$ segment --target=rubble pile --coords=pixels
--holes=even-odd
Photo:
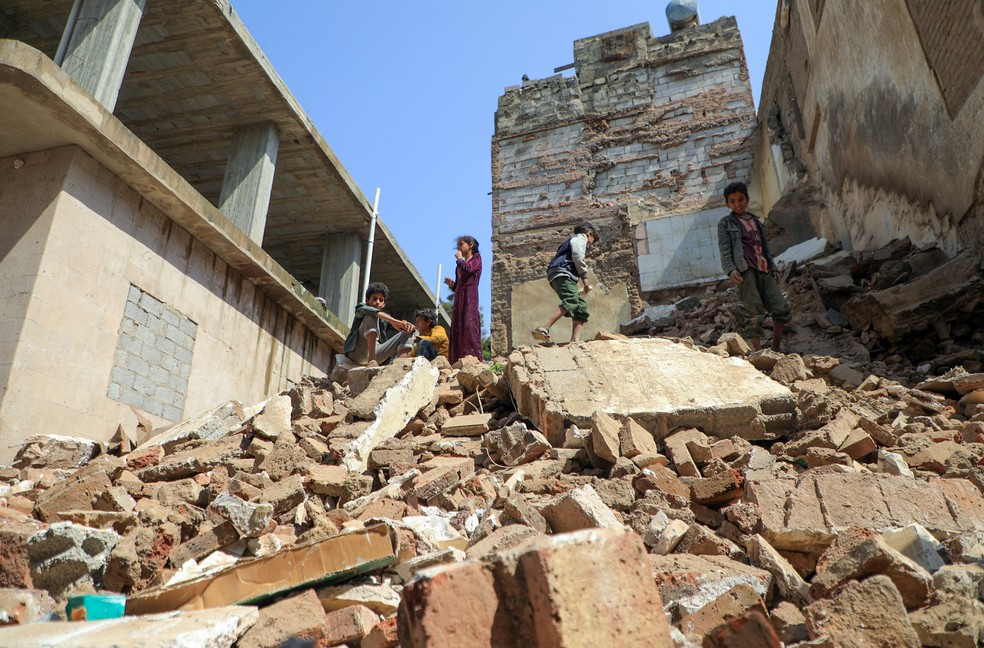
[[[729,332],[706,348],[694,343],[613,335],[578,345],[522,348],[495,363],[399,360],[384,368],[337,369],[331,379],[310,379],[252,408],[232,401],[141,439],[122,432],[110,446],[65,436],[39,435],[20,448],[12,465],[0,470],[0,646],[282,646],[440,647],[579,646],[975,646],[984,639],[984,374],[958,366],[914,385],[862,372],[834,357],[750,351],[742,337]],[[59,622],[68,597],[111,592],[126,594],[125,618]]]
[[[959,365],[974,373],[984,368],[984,332],[978,324],[984,317],[984,264],[979,254],[969,250],[950,260],[940,248],[919,249],[903,238],[876,250],[831,252],[830,246],[803,244],[804,253],[798,256],[795,250],[779,258],[781,285],[788,295],[794,318],[784,345],[800,354],[831,355],[850,362],[855,368],[911,384]],[[672,304],[649,308],[643,315],[622,326],[622,332],[629,335],[657,335],[681,338],[687,337],[711,346],[723,333],[735,330],[741,305],[736,288],[726,281],[707,288],[703,295],[684,297]]]

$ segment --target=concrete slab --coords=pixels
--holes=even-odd
[[[388,387],[375,403],[372,410],[373,421],[367,429],[344,449],[341,463],[350,471],[361,473],[367,469],[369,453],[382,442],[393,437],[403,429],[410,420],[424,407],[430,403],[440,372],[424,358],[416,358],[407,373],[394,385]],[[373,391],[371,387],[358,397],[365,397]],[[376,378],[385,382],[386,371]]]
[[[818,554],[826,549],[839,533],[851,526],[858,526],[880,533],[918,523],[937,537],[947,537],[965,532],[984,530],[984,516],[965,513],[984,503],[984,497],[965,480],[939,480],[936,484],[888,474],[831,473],[805,476],[797,480],[775,480],[747,483],[743,501],[757,506],[761,517],[761,533],[776,549]],[[966,483],[970,488],[952,488]]]
[[[794,412],[796,401],[789,389],[769,379],[743,360],[704,353],[666,339],[648,338],[644,339],[596,341],[566,346],[521,347],[510,355],[507,376],[520,413],[527,417],[557,446],[563,439],[564,429],[572,423],[584,428],[590,427],[591,415],[599,409],[620,420],[630,416],[659,437],[679,426],[694,427],[719,437],[739,436],[752,440],[772,438],[777,434],[766,427],[767,417]]]
[[[189,612],[173,612],[100,621],[40,623],[0,629],[0,644],[6,648],[102,648],[108,646],[127,646],[131,648],[229,648],[258,618],[257,607],[232,606]]]

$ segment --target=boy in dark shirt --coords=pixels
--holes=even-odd
[[[778,271],[770,251],[763,225],[757,216],[746,211],[749,200],[747,186],[742,181],[727,185],[724,195],[731,212],[718,223],[718,241],[723,270],[738,288],[744,311],[745,320],[742,334],[756,350],[761,347],[762,327],[768,312],[772,314],[773,328],[772,350],[779,352],[784,325],[791,320],[790,308],[778,285]]]
[[[413,325],[408,322],[394,318],[383,311],[388,294],[388,288],[384,283],[369,283],[365,296],[366,302],[356,305],[354,321],[342,349],[346,356],[356,364],[373,367],[387,363],[395,357],[404,357],[409,354],[412,340]],[[396,334],[391,333],[392,328],[396,330]]]

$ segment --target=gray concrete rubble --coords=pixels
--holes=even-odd
[[[789,389],[769,379],[742,360],[718,357],[665,339],[648,339],[595,341],[569,347],[524,347],[510,354],[507,375],[520,413],[528,417],[552,443],[562,441],[564,429],[571,424],[587,428],[595,411],[601,411],[620,419],[631,417],[657,435],[681,426],[699,426],[704,432],[721,438],[735,436],[757,440],[775,438],[791,430],[796,401]]]
[[[127,451],[123,445],[97,447],[97,455],[76,466],[76,446],[32,440],[20,466],[0,468],[0,594],[0,620],[45,631],[37,636],[53,645],[87,645],[89,627],[156,637],[156,645],[277,646],[294,635],[327,645],[408,646],[554,646],[573,637],[592,637],[597,645],[627,645],[624,636],[670,637],[659,646],[843,644],[855,623],[878,621],[863,637],[874,645],[913,645],[913,639],[966,646],[981,636],[978,598],[984,590],[984,413],[971,399],[984,383],[981,373],[952,368],[916,387],[868,373],[847,383],[835,357],[751,352],[741,336],[731,335],[718,348],[665,340],[620,339],[516,351],[513,364],[408,360],[356,376],[369,378],[353,395],[348,384],[312,378],[234,415],[216,438],[186,437]],[[323,542],[365,542],[380,535],[391,538],[387,556],[276,600],[259,600],[260,614],[202,621],[184,608],[211,605],[229,568],[239,583],[255,582],[238,571],[262,561],[311,552]],[[69,595],[124,592],[130,601],[162,600],[148,612],[171,611],[158,637],[125,619],[115,625],[36,623],[49,612],[60,618]],[[324,567],[307,567],[303,573],[272,576],[316,581]],[[752,396],[732,397],[725,384],[745,386]],[[202,429],[202,416],[170,429]],[[205,589],[180,603],[181,587]],[[611,615],[613,599],[625,613]]]
[[[110,553],[122,538],[115,532],[94,529],[68,522],[58,522],[28,539],[27,552],[30,559],[32,581],[35,586],[46,590],[54,596],[59,596],[68,591],[84,586],[100,587]]]
[[[104,648],[108,646],[125,646],[135,648],[231,648],[236,642],[257,620],[258,612],[255,607],[237,606],[194,611],[170,612],[152,615],[82,623],[64,622],[37,624],[0,629],[0,644],[8,648]]]
[[[225,436],[240,426],[246,417],[241,404],[236,401],[230,401],[212,409],[204,411],[192,418],[176,424],[165,431],[152,437],[136,448],[143,449],[151,446],[158,445],[170,448],[183,442],[196,439],[207,440],[214,440]]]
[[[360,472],[366,470],[369,453],[381,443],[399,433],[416,414],[429,403],[439,376],[439,371],[423,358],[417,358],[395,384],[388,384],[391,372],[385,371],[379,374],[365,391],[356,398],[350,411],[357,416],[372,417],[371,425],[344,449],[342,464],[351,471]],[[371,409],[367,410],[377,382],[385,385]]]

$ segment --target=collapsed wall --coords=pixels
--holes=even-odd
[[[589,219],[600,231],[602,242],[590,255],[590,265],[607,290],[596,291],[589,298],[592,315],[587,334],[616,325],[641,308],[646,293],[715,278],[720,272],[716,244],[716,224],[721,191],[728,182],[747,177],[753,165],[749,139],[755,125],[752,95],[740,34],[734,17],[654,39],[647,23],[575,41],[575,76],[558,75],[508,88],[499,101],[492,147],[493,207],[493,346],[498,352],[529,342],[529,329],[544,320],[557,302],[544,278],[544,268],[554,251],[577,223]]]

